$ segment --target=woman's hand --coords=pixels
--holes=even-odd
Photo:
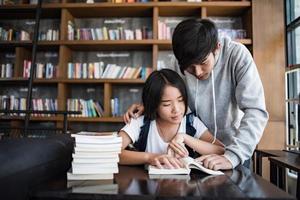
[[[188,156],[189,152],[188,151],[185,147],[184,142],[184,134],[182,134],[178,133],[171,141],[169,144],[168,150],[168,154],[177,158],[180,158]]]
[[[144,106],[141,104],[132,104],[128,109],[123,116],[123,119],[125,123],[129,123],[131,119],[132,118],[136,118],[140,116],[144,111]]]
[[[154,155],[150,157],[149,164],[155,166],[159,168],[166,168],[171,169],[176,168],[180,168],[184,167],[183,163],[176,158],[166,154],[162,154],[164,155]]]

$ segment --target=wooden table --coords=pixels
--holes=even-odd
[[[46,184],[41,185],[32,192],[31,197],[36,200],[55,199],[75,199],[79,200],[92,199],[96,200],[103,199],[126,199],[130,200],[139,199],[143,200],[162,199],[166,200],[171,199],[233,199],[285,199],[289,200],[295,198],[273,185],[243,166],[239,166],[233,170],[225,171],[225,175],[217,176],[210,176],[198,171],[192,171],[191,176],[175,176],[156,179],[151,179],[143,167],[133,166],[119,166],[119,174],[114,175],[114,180],[106,182],[99,182],[92,187],[90,181],[84,181],[71,186],[72,182],[67,182],[66,176],[51,181]],[[91,186],[83,186],[89,184]]]
[[[283,157],[290,153],[282,150],[268,150],[260,149],[256,149],[255,152],[256,156],[255,157],[256,160],[255,167],[256,165],[255,170],[256,174],[262,176],[262,158],[265,157]]]
[[[279,187],[283,189],[285,189],[285,182],[286,168],[296,171],[298,176],[297,177],[297,186],[296,195],[297,199],[300,199],[300,179],[299,175],[300,169],[300,155],[298,155],[293,153],[289,153],[284,156],[280,157],[269,157],[270,165],[270,181]]]

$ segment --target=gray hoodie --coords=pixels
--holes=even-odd
[[[232,41],[228,38],[223,38],[220,40],[221,48],[216,57],[216,62],[212,73],[208,79],[204,80],[199,80],[187,72],[182,77],[185,81],[187,86],[189,98],[189,107],[196,114],[213,134],[215,132],[217,138],[226,145],[225,156],[231,163],[235,167],[239,164],[251,158],[252,154],[262,135],[268,119],[268,113],[266,110],[263,86],[255,64],[251,55],[247,48],[242,44]],[[176,61],[174,65],[176,71],[182,75]],[[216,116],[214,119],[214,111]]]

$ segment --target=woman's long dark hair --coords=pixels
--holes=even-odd
[[[188,100],[186,87],[184,82],[182,78],[174,71],[169,69],[163,69],[161,70],[155,71],[151,73],[149,77],[147,79],[143,88],[142,96],[142,100],[144,107],[144,114],[147,119],[151,120],[155,120],[157,116],[157,110],[161,101],[161,99],[165,86],[169,85],[178,89],[182,95],[185,106],[185,114],[187,110],[187,104]]]

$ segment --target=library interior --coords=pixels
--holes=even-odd
[[[300,106],[300,0],[0,0],[0,199],[32,200],[63,199],[228,199],[300,199]]]

